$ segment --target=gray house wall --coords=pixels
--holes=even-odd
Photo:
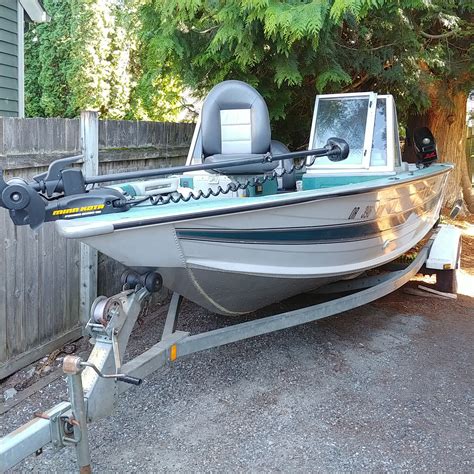
[[[21,108],[19,102],[19,85],[18,34],[18,5],[17,0],[1,0],[0,3],[0,116],[19,116]]]

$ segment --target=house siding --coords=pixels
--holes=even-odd
[[[18,39],[17,0],[2,0],[0,7],[0,116],[18,116],[19,112],[18,81]]]

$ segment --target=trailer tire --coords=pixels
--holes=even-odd
[[[455,269],[445,270],[436,270],[436,289],[443,292],[449,293],[456,294],[458,289],[457,276],[457,271],[461,266],[461,253],[462,245],[460,240],[458,247],[457,261]]]
[[[457,269],[451,270],[436,270],[436,290],[446,293],[456,294],[458,289],[457,280]]]

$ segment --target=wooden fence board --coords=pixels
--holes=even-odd
[[[0,231],[1,236],[0,243],[0,361],[4,361],[8,359],[7,337],[7,333],[6,329],[7,325],[7,292],[6,281],[7,277],[6,264],[6,236],[4,235],[4,231]],[[0,229],[5,229],[6,224],[9,219],[7,212],[3,209],[0,208]]]
[[[0,209],[0,311],[0,379],[25,366],[80,335],[79,306],[79,277],[80,269],[79,242],[67,240],[59,236],[53,224],[47,224],[36,232],[26,227],[15,227],[4,209]],[[194,128],[194,124],[181,124],[123,121],[99,121],[99,173],[106,173],[178,165],[184,163]],[[81,154],[80,119],[34,119],[0,118],[0,167],[4,168],[8,177],[16,176],[28,179],[46,170],[52,160],[66,156]],[[125,267],[100,253],[98,272],[98,292],[109,296],[120,290],[119,277]]]

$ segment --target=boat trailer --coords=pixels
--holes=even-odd
[[[161,340],[145,352],[122,365],[122,361],[130,335],[144,303],[154,290],[161,286],[158,274],[149,273],[143,276],[137,276],[130,272],[125,277],[124,291],[109,298],[98,297],[91,308],[91,317],[85,328],[94,345],[87,362],[78,356],[68,355],[63,359],[63,371],[67,375],[69,402],[61,402],[0,440],[0,471],[5,472],[33,453],[41,453],[43,447],[50,443],[58,449],[68,446],[75,446],[78,466],[81,473],[91,472],[91,460],[88,433],[88,424],[112,413],[119,396],[133,385],[140,385],[143,378],[181,357],[234,342],[329,317],[374,301],[396,290],[405,284],[424,267],[432,269],[426,273],[436,273],[439,279],[447,269],[445,277],[451,279],[459,263],[460,247],[460,233],[458,229],[448,226],[439,226],[414,259],[406,268],[377,275],[338,282],[325,288],[326,293],[356,291],[351,294],[322,303],[194,335],[176,329],[182,298],[176,293],[172,295],[162,335]]]

